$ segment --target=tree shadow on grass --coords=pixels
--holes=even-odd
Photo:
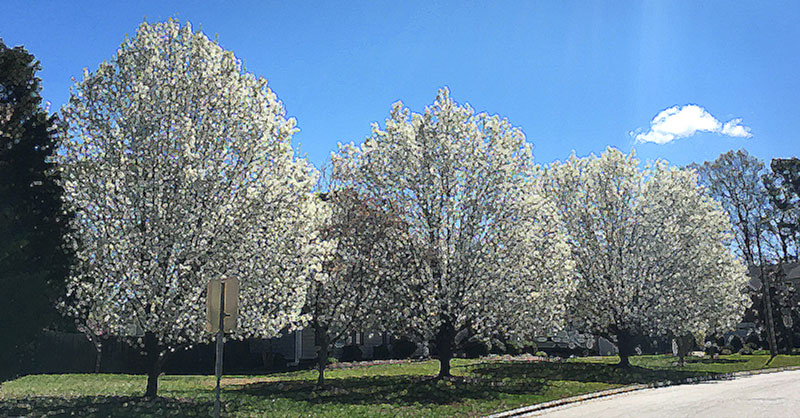
[[[475,375],[494,380],[501,379],[522,380],[529,379],[556,380],[586,382],[599,382],[611,384],[627,384],[649,383],[668,380],[672,381],[709,374],[707,372],[697,371],[650,369],[641,367],[622,368],[615,365],[596,363],[567,363],[539,362],[537,363],[483,363],[472,366],[470,372]]]
[[[468,400],[491,400],[501,398],[503,394],[522,395],[544,395],[553,381],[565,381],[579,383],[568,390],[580,392],[582,387],[597,386],[588,384],[604,383],[611,385],[625,385],[679,380],[709,375],[709,371],[695,370],[654,369],[641,367],[620,368],[615,365],[597,363],[515,362],[488,362],[459,367],[467,376],[438,381],[431,376],[408,375],[370,376],[326,379],[326,389],[317,391],[313,380],[295,380],[251,383],[238,386],[227,386],[226,391],[268,399],[283,399],[310,404],[362,405],[390,404],[403,407],[424,404],[444,405],[458,403]]]
[[[445,380],[436,380],[431,377],[423,376],[397,375],[393,376],[375,376],[326,379],[326,387],[322,390],[315,390],[313,381],[260,382],[242,386],[238,391],[251,395],[268,398],[282,398],[314,404],[330,403],[335,404],[391,404],[401,406],[421,404],[449,404],[461,402],[467,399],[497,399],[500,393],[511,394],[532,394],[541,393],[547,384],[543,381],[534,379],[502,379],[496,380],[477,377],[457,377]]]
[[[688,364],[698,363],[705,364],[729,364],[742,363],[746,363],[750,360],[744,359],[731,359],[715,358],[717,359],[711,358],[688,358],[684,361]]]
[[[51,397],[36,396],[16,399],[4,399],[0,404],[0,416],[51,417],[73,416],[78,417],[207,417],[211,414],[213,407],[213,402],[184,399],[160,398],[147,400],[140,397],[118,396]]]

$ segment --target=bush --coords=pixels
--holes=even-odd
[[[363,356],[361,349],[356,345],[346,345],[343,349],[342,355],[341,357],[341,361],[346,362],[361,361]]]
[[[706,346],[704,352],[705,350],[706,355],[713,357],[715,355],[719,353],[719,349],[716,345],[712,344],[710,344]]]
[[[745,344],[739,351],[739,354],[744,355],[753,355],[754,349],[749,344]]]
[[[478,358],[484,356],[486,356],[489,352],[488,346],[484,343],[479,341],[468,341],[464,346],[464,353],[466,358]]]
[[[492,340],[490,345],[488,351],[490,354],[499,355],[505,354],[507,353],[506,348],[506,344],[498,340]],[[465,350],[466,352],[466,348],[465,346]]]
[[[546,357],[549,355],[546,352],[542,351],[537,351],[535,354],[535,356],[540,357]]]
[[[338,363],[338,359],[337,359],[334,357],[328,357],[327,362],[328,365],[330,365]]]
[[[751,332],[747,337],[745,341],[746,344],[751,346],[753,349],[757,349],[762,346],[762,342],[761,340],[756,332]]]
[[[381,360],[388,359],[390,356],[390,351],[388,345],[384,344],[383,344],[373,348],[373,359],[377,359]]]
[[[730,347],[732,352],[739,352],[743,347],[742,339],[737,336],[733,336],[730,341],[729,344]]]
[[[417,345],[415,343],[403,338],[396,341],[393,346],[393,355],[395,358],[402,359],[410,358],[417,349]]]
[[[522,353],[523,351],[523,344],[520,343],[508,342],[505,344],[506,348],[506,353],[512,355],[518,355]]]
[[[721,349],[721,354],[724,355],[731,355],[732,353],[731,349],[728,347]]]
[[[531,341],[532,342],[525,342],[522,349],[523,353],[534,355],[539,351],[537,346],[536,343]]]

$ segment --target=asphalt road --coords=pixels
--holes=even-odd
[[[681,385],[663,388],[647,389],[555,408],[526,415],[530,417],[567,418],[586,417],[600,418],[621,417],[767,417],[800,417],[800,371],[787,371],[738,378],[730,380]]]

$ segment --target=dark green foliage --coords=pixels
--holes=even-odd
[[[342,362],[346,362],[361,361],[363,356],[361,349],[356,345],[346,345],[343,349],[341,360]]]
[[[753,348],[754,349],[759,349],[763,347],[763,342],[759,336],[757,332],[751,332],[747,337],[745,341],[747,345]]]
[[[477,358],[485,356],[489,354],[489,350],[488,346],[484,342],[476,340],[468,340],[464,345],[464,356],[467,358]]]
[[[705,347],[705,351],[706,355],[713,357],[715,355],[719,354],[720,349],[719,347],[721,346],[713,345],[713,344]]]
[[[373,359],[382,360],[389,359],[391,355],[390,352],[389,345],[383,344],[373,348]]]
[[[730,341],[729,344],[733,352],[739,352],[743,347],[742,339],[737,336],[733,336]]]
[[[34,75],[40,68],[38,61],[22,47],[8,48],[0,39],[0,288],[3,292],[0,307],[0,316],[4,322],[0,336],[0,379],[22,372],[27,360],[25,356],[38,333],[61,319],[54,307],[54,302],[61,292],[68,259],[61,247],[61,238],[65,222],[61,213],[60,196],[61,190],[53,176],[49,174],[53,167],[49,160],[54,147],[55,119],[42,108],[40,80]]]
[[[399,339],[394,343],[393,348],[393,357],[400,359],[405,359],[411,357],[417,348],[416,344],[406,339]]]

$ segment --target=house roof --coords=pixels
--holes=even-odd
[[[783,277],[786,282],[800,283],[800,262],[792,262],[788,263],[781,263],[780,266],[783,271]],[[755,290],[761,289],[760,270],[759,266],[749,266],[748,271],[751,278],[748,285]],[[771,264],[773,265],[766,266],[767,269],[777,269],[777,265]]]

